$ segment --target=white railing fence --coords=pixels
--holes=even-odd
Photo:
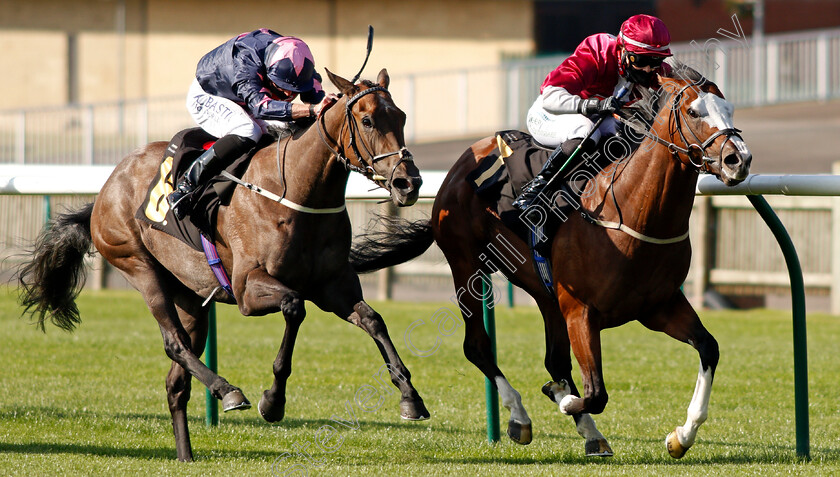
[[[749,181],[735,188],[721,189],[713,177],[702,178],[690,224],[691,239],[694,252],[690,271],[683,290],[696,305],[703,303],[703,296],[708,290],[739,297],[743,306],[785,307],[790,288],[784,259],[775,239],[743,194],[763,193],[786,227],[799,254],[810,310],[824,310],[840,315],[840,176],[775,176],[753,175]],[[50,214],[91,201],[109,174],[111,167],[0,166],[0,238],[0,277],[7,281],[17,265],[26,259],[26,251]],[[417,259],[380,274],[362,276],[368,297],[384,299],[396,283],[394,298],[444,300],[451,294],[451,275],[440,250],[435,246]],[[412,220],[430,217],[434,196],[446,173],[426,171],[421,200],[411,208],[390,210],[378,202],[385,197],[380,191],[372,191],[363,176],[353,173],[348,189],[348,208],[355,236],[367,228],[374,212],[391,212]],[[107,283],[108,270],[100,260],[90,284]],[[840,174],[840,163],[834,172]]]
[[[0,164],[59,164],[100,165],[115,164],[135,148],[152,140],[168,140],[177,130],[194,126],[184,107],[184,96],[96,104],[75,105],[64,107],[0,111]],[[501,66],[393,76],[390,88],[396,102],[407,114],[406,136],[409,143],[485,135],[501,129],[521,128],[528,108],[534,99],[544,76],[566,57],[561,55],[525,60],[509,60]],[[824,100],[840,97],[840,28],[781,35],[767,35],[762,45],[753,45],[749,39],[741,41],[713,39],[677,45],[672,48],[677,58],[694,67],[716,82],[729,99],[740,107],[799,101]]]

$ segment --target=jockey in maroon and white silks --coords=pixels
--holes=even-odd
[[[186,106],[191,116],[200,127],[218,139],[215,144],[191,164],[184,176],[167,199],[177,218],[183,219],[191,208],[192,195],[197,185],[206,179],[202,173],[213,163],[219,163],[223,166],[256,146],[264,133],[271,129],[293,131],[293,122],[314,118],[328,105],[337,99],[335,95],[326,95],[321,86],[321,77],[315,70],[314,58],[307,44],[298,38],[279,34],[269,29],[260,29],[236,36],[203,56],[198,63],[195,77],[188,91]],[[293,100],[299,96],[303,104],[292,104]]]
[[[644,87],[657,87],[655,73],[667,73],[663,60],[670,55],[670,34],[661,19],[647,15],[634,15],[624,22],[617,37],[604,33],[588,36],[574,52],[546,77],[540,89],[540,94],[527,113],[526,124],[529,132],[536,141],[546,146],[560,149],[560,153],[552,156],[532,181],[522,187],[520,194],[513,202],[514,207],[526,212],[540,194],[553,192],[545,188],[551,178],[580,146],[586,152],[593,150],[603,136],[615,134],[616,122],[611,115],[621,106],[615,96],[626,85],[631,91],[637,85]],[[599,116],[604,118],[597,130],[593,131]]]
[[[613,95],[624,85],[631,82],[647,87],[656,87],[655,73],[663,73],[662,60],[671,55],[669,47],[670,35],[662,20],[646,15],[635,15],[624,22],[618,37],[604,33],[588,36],[565,61],[548,74],[540,88],[540,94],[528,112],[527,125],[530,133],[541,143],[547,146],[555,147],[569,139],[582,138],[592,129],[594,122],[589,118],[590,114],[581,114],[581,104],[590,99],[606,99]],[[592,137],[596,143],[602,134],[609,134],[615,131],[615,122],[609,117]]]

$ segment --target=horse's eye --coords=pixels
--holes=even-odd
[[[695,109],[689,108],[687,111],[689,116],[693,118],[698,118],[699,116],[699,115]]]
[[[366,116],[362,118],[362,125],[368,128],[372,127],[372,122],[370,118]]]

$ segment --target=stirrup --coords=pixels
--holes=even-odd
[[[524,211],[533,204],[534,201],[544,189],[547,185],[547,181],[538,175],[531,181],[524,186],[520,194],[512,203],[513,207],[522,211]]]
[[[192,197],[196,187],[192,187],[188,184],[180,183],[176,190],[169,194],[166,198],[172,212],[178,220],[183,220],[188,215],[192,208]]]

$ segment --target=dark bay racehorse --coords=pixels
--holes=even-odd
[[[451,168],[437,195],[429,221],[412,222],[404,231],[372,232],[357,239],[350,257],[357,271],[364,272],[407,261],[425,251],[434,240],[448,259],[465,324],[464,352],[467,358],[497,385],[503,405],[511,411],[507,435],[523,445],[531,441],[531,421],[517,393],[494,362],[489,339],[482,322],[482,286],[474,284],[476,276],[492,273],[496,268],[535,299],[544,319],[546,343],[545,366],[552,380],[542,390],[566,414],[573,416],[588,455],[612,455],[612,451],[589,414],[603,412],[608,399],[602,373],[600,331],[636,320],[652,330],[660,331],[695,348],[700,356],[700,371],[685,425],[676,428],[665,441],[671,456],[680,458],[694,442],[698,428],[706,418],[713,377],[719,357],[718,346],[680,290],[689,268],[691,250],[687,234],[698,172],[712,173],[730,186],[747,178],[751,155],[731,122],[733,109],[716,86],[689,69],[679,68],[684,77],[660,78],[661,92],[653,98],[642,144],[630,157],[618,162],[589,181],[580,206],[598,225],[584,219],[580,213],[571,213],[552,239],[549,256],[553,267],[554,294],[549,294],[537,274],[527,244],[503,224],[493,203],[477,195],[465,177],[498,146],[493,136],[474,143]],[[571,346],[582,374],[582,395],[572,380]]]
[[[93,204],[58,217],[38,238],[32,261],[20,268],[21,302],[43,327],[47,319],[68,330],[79,322],[79,313],[74,301],[84,281],[83,259],[92,245],[141,292],[162,333],[165,351],[173,362],[165,382],[179,461],[192,460],[186,412],[193,375],[229,410],[251,407],[241,391],[205,366],[198,358],[206,345],[208,308],[201,305],[208,296],[219,302],[237,304],[242,315],[255,316],[281,311],[286,321],[285,334],[274,367],[274,383],[259,400],[259,412],[268,422],[280,421],[284,416],[286,382],[291,372],[292,350],[305,313],[304,299],[365,330],[376,342],[394,383],[401,391],[401,417],[412,420],[429,418],[429,414],[391,340],[381,316],[364,301],[358,276],[348,263],[352,235],[344,197],[349,171],[354,169],[388,190],[394,203],[402,207],[416,202],[422,180],[403,139],[406,116],[393,102],[388,91],[389,77],[383,68],[376,84],[365,80],[356,85],[327,71],[343,97],[307,130],[256,153],[242,179],[283,197],[281,205],[239,186],[233,194],[229,206],[219,209],[215,239],[218,253],[231,278],[234,300],[220,289],[203,253],[133,217],[159,167],[167,142],[154,142],[132,153],[117,166]]]

